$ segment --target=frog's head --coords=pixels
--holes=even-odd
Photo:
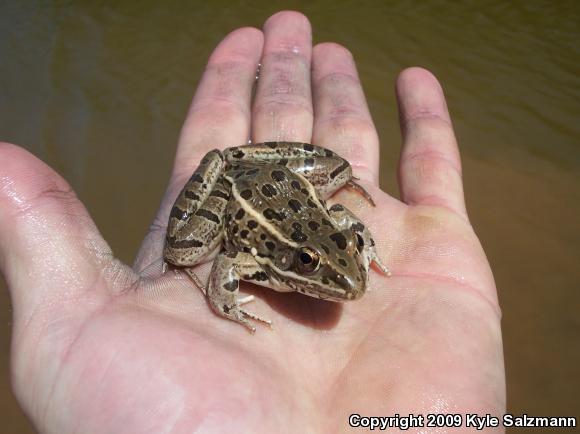
[[[293,250],[292,257],[286,257],[284,261],[287,265],[284,275],[287,285],[304,294],[318,298],[339,301],[354,300],[360,298],[366,290],[368,269],[364,266],[362,251],[364,243],[361,237],[352,230],[344,230],[311,239],[306,243]]]

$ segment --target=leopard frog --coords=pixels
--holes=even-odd
[[[165,262],[185,269],[207,296],[211,306],[217,314],[242,324],[252,331],[256,330],[249,320],[269,322],[242,308],[253,296],[239,298],[239,282],[244,280],[279,291],[294,291],[314,297],[335,301],[356,300],[364,294],[368,284],[370,263],[374,261],[385,274],[390,273],[377,257],[374,243],[368,228],[352,213],[339,203],[327,208],[324,200],[344,186],[354,187],[372,203],[369,194],[354,181],[350,164],[332,151],[307,143],[269,142],[228,148],[223,151],[213,150],[206,154],[178,197],[171,211],[164,250]],[[192,271],[191,266],[215,258],[206,289]]]

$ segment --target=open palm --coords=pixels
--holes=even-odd
[[[0,145],[0,262],[14,305],[12,364],[13,385],[20,403],[41,433],[339,432],[347,430],[349,414],[383,416],[414,413],[502,413],[505,404],[500,315],[493,278],[486,257],[469,223],[464,206],[459,155],[441,88],[429,72],[415,67],[402,72],[397,83],[403,140],[399,174],[402,203],[378,189],[378,141],[350,53],[336,44],[311,45],[311,30],[307,19],[298,13],[284,12],[272,16],[261,30],[242,28],[228,35],[212,54],[183,127],[170,187],[132,268],[116,260],[80,202],[63,179],[36,158],[15,145]],[[369,292],[360,301],[338,304],[246,285],[241,290],[258,296],[250,310],[274,321],[273,329],[259,325],[255,336],[235,323],[217,317],[185,274],[171,270],[161,275],[163,238],[171,204],[202,156],[210,149],[242,144],[250,138],[255,142],[278,140],[310,142],[332,149],[352,163],[355,173],[378,205],[374,209],[354,192],[342,190],[334,197],[361,217],[374,234],[380,258],[393,270],[392,278],[372,271]],[[263,64],[252,106],[252,93],[257,63]],[[203,279],[207,278],[209,263],[196,269]]]

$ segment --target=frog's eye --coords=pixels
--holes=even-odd
[[[357,243],[357,250],[360,252],[358,253],[362,252],[362,251],[364,247],[364,241],[360,234],[356,233]]]
[[[309,274],[315,272],[318,268],[320,264],[320,258],[318,253],[314,250],[308,247],[303,247],[298,251],[297,258],[297,265],[299,270],[304,273]]]

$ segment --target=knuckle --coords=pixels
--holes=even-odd
[[[423,174],[425,176],[435,176],[438,174],[445,174],[445,176],[450,176],[449,173],[455,173],[461,177],[461,167],[459,163],[450,158],[446,153],[436,150],[424,150],[419,152],[404,156],[403,164],[414,166],[416,171]]]
[[[309,101],[302,98],[282,98],[279,96],[263,99],[256,103],[253,114],[258,118],[269,118],[273,115],[278,116],[282,115],[283,117],[293,118],[312,117],[312,108]]]
[[[341,108],[333,109],[327,120],[322,122],[327,123],[328,128],[332,134],[345,135],[349,135],[353,134],[362,137],[376,137],[376,131],[372,121],[368,118],[360,115],[357,110],[349,107],[342,106]]]

